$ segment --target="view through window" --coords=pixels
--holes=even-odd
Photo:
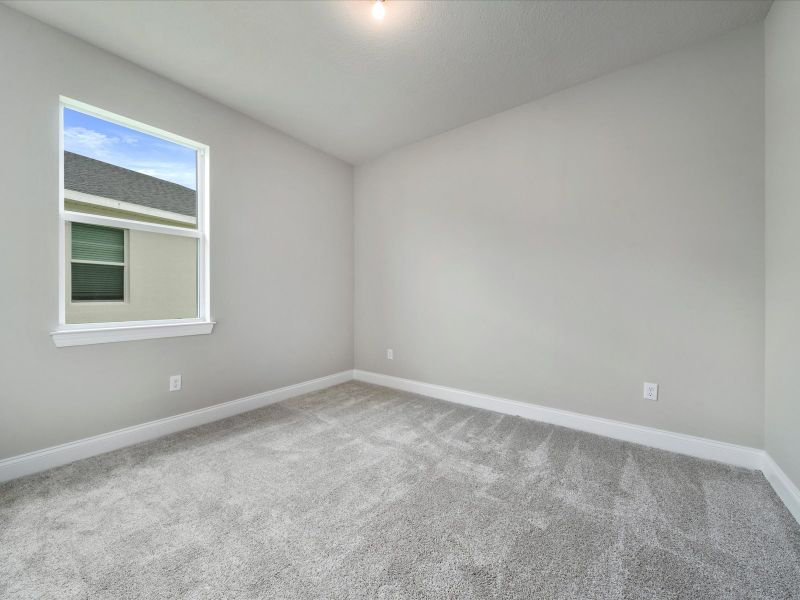
[[[177,136],[152,134],[119,119],[105,118],[69,105],[63,105],[63,225],[64,229],[63,324],[136,322],[200,318],[202,299],[200,281],[204,267],[201,245],[204,238],[198,189],[202,150],[168,138]]]

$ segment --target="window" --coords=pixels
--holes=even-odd
[[[61,176],[60,223],[61,238],[59,327],[52,334],[56,345],[61,346],[210,333],[214,325],[210,318],[208,264],[208,148],[204,145],[73,100],[61,98]]]
[[[70,243],[70,273],[69,280],[71,289],[68,295],[72,302],[87,301],[116,301],[121,302],[126,300],[125,285],[127,272],[126,247],[127,231],[123,229],[77,223],[68,223]]]

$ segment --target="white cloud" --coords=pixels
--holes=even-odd
[[[119,138],[110,136],[99,132],[81,127],[69,127],[64,130],[64,141],[66,150],[89,156],[99,158],[108,157],[112,151],[115,145],[119,144]]]
[[[140,140],[135,135],[123,134],[119,136],[107,134],[80,126],[72,126],[64,129],[64,146],[65,150],[112,164],[194,189],[196,187],[195,168],[192,163],[173,161],[164,156],[165,160],[159,160],[165,151],[172,151],[175,145],[139,144]]]
[[[130,168],[140,173],[179,184],[195,190],[196,182],[196,177],[194,169],[186,169],[183,165],[165,162],[163,163],[151,163],[145,166],[141,166],[131,165]]]

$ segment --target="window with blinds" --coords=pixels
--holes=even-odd
[[[122,229],[81,223],[71,223],[71,301],[125,301],[126,249],[126,231]]]

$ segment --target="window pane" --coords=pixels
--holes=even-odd
[[[198,212],[204,206],[198,202],[198,174],[207,163],[204,146],[120,116],[94,116],[103,112],[89,107],[72,109],[66,100],[62,106],[64,244],[64,288],[66,292],[64,315],[66,324],[112,323],[199,318],[201,302],[198,281],[206,235]],[[94,216],[87,220],[75,213]]]
[[[72,301],[124,301],[124,267],[112,265],[73,263],[71,267],[72,281]]]
[[[119,266],[116,276],[117,293],[116,300],[123,300],[123,283],[127,286],[124,302],[94,303],[90,302],[68,302],[66,309],[66,322],[70,324],[193,318],[198,317],[198,242],[196,238],[148,232],[130,228],[128,232],[127,281],[123,280],[123,268]],[[73,263],[73,300],[86,299],[75,297],[76,281],[83,273],[76,274],[74,266],[106,266]]]
[[[64,204],[65,210],[197,229],[197,151],[191,148],[74,110],[64,108]]]
[[[71,227],[72,247],[72,260],[80,260],[110,262],[124,262],[124,230],[120,229],[79,223],[72,223]]]

